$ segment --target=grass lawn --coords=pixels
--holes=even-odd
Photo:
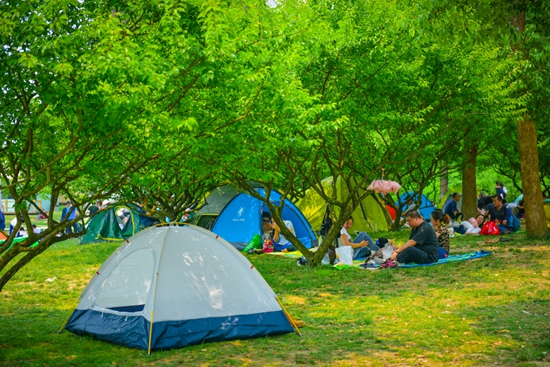
[[[117,248],[118,244],[100,244],[80,246],[73,240],[55,245],[18,273],[0,294],[0,366],[174,366],[185,365],[208,366],[278,366],[301,365],[342,366],[477,366],[550,366],[550,244],[546,242],[527,241],[523,234],[513,234],[511,242],[485,242],[485,237],[452,238],[452,251],[460,253],[483,249],[494,252],[491,256],[475,260],[430,267],[373,271],[351,268],[339,269],[328,266],[311,269],[296,266],[295,260],[276,256],[250,254],[249,258],[278,295],[293,316],[306,322],[302,337],[295,334],[255,339],[205,344],[167,351],[158,351],[151,354],[64,332],[56,333],[83,289],[104,260]],[[408,233],[402,232],[393,236],[402,244]]]

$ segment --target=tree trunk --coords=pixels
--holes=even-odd
[[[478,151],[478,146],[468,134],[464,139],[462,181],[463,186],[462,197],[462,211],[465,220],[478,214],[477,209],[477,193],[476,170],[476,162]]]
[[[527,228],[527,236],[535,238],[546,238],[548,232],[546,224],[546,219],[542,197],[542,193],[540,181],[538,152],[537,147],[537,135],[535,123],[525,116],[522,120],[518,121],[518,134],[522,182],[524,197],[525,216]]]
[[[440,161],[441,166],[440,183],[440,195],[439,200],[441,201],[447,192],[448,190],[448,172],[446,163],[444,161]]]

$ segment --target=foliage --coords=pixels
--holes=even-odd
[[[464,139],[477,140],[481,152],[487,152],[495,135],[509,130],[518,117],[529,111],[535,119],[545,119],[547,58],[546,23],[547,5],[534,1],[519,9],[498,0],[473,6],[466,2],[451,3],[445,0],[351,2],[346,0],[301,2],[290,0],[270,9],[264,2],[174,1],[124,2],[50,0],[2,3],[1,85],[0,132],[4,138],[0,147],[0,190],[9,191],[27,228],[32,228],[27,207],[36,205],[36,194],[49,193],[54,203],[61,195],[70,198],[82,214],[91,201],[114,196],[125,201],[140,201],[160,219],[179,220],[183,212],[221,182],[230,182],[257,196],[246,183],[252,180],[282,191],[283,198],[299,197],[308,187],[316,190],[340,214],[324,246],[316,254],[304,248],[282,225],[279,208],[267,203],[283,232],[315,266],[347,217],[369,192],[364,189],[384,172],[387,179],[399,180],[404,189],[420,193],[432,186],[442,170],[460,171]],[[86,220],[82,215],[71,221],[56,221],[50,211],[47,231],[7,251],[11,238],[0,249],[0,270],[11,263],[13,267],[0,281],[0,289],[23,266],[54,243],[79,235],[62,233],[69,225]],[[503,39],[491,39],[493,25],[502,26],[502,13],[526,10],[532,16],[524,34],[506,33]],[[329,176],[342,178],[349,194],[340,201],[335,187],[329,196],[320,181]],[[11,262],[21,251],[28,253],[15,264]],[[540,140],[541,148],[547,143],[544,135]],[[39,247],[28,247],[40,238]],[[480,21],[494,15],[492,22]]]
[[[307,16],[305,20],[297,17],[292,4],[287,3],[277,10],[299,23],[303,33],[285,37],[283,42],[302,45],[301,49],[287,47],[285,57],[275,61],[266,72],[269,76],[252,107],[254,112],[239,125],[226,130],[227,145],[217,146],[208,162],[219,167],[229,180],[248,189],[245,182],[250,179],[281,190],[286,198],[308,187],[315,189],[328,204],[339,209],[340,214],[326,242],[330,243],[345,220],[368,192],[361,193],[384,169],[388,178],[398,178],[419,192],[439,173],[438,161],[450,151],[460,153],[463,134],[473,133],[491,124],[501,118],[504,103],[508,103],[510,90],[501,80],[503,68],[500,64],[498,48],[490,47],[461,49],[454,45],[440,45],[435,42],[419,41],[410,30],[406,20],[416,15],[415,8],[384,2],[371,2],[367,4],[350,4],[346,1],[319,2],[296,5]],[[330,196],[324,191],[321,180],[328,176],[344,179],[349,196],[339,201],[336,188]],[[283,229],[283,234],[299,247],[313,267],[319,263],[326,248],[314,254],[301,246]],[[277,209],[264,200],[278,222]],[[287,78],[286,84],[278,84],[282,78]],[[225,157],[222,162],[215,161],[221,156]],[[262,50],[262,54],[276,51]],[[233,160],[234,156],[246,158]]]
[[[181,71],[173,63],[184,38],[178,37],[186,32],[177,2],[153,2],[120,4],[115,11],[111,4],[100,1],[77,2],[52,0],[41,2],[4,2],[1,9],[4,19],[2,23],[1,83],[3,87],[0,131],[3,137],[0,162],[3,189],[7,189],[15,200],[17,212],[31,235],[28,240],[10,248],[11,237],[0,247],[0,269],[4,269],[20,252],[27,255],[13,263],[0,281],[0,289],[15,273],[52,244],[80,234],[64,235],[64,229],[78,221],[83,223],[87,205],[97,199],[108,198],[129,181],[132,173],[160,157],[159,148],[149,144],[158,126],[166,125],[169,116],[165,113],[176,100],[166,84],[179,82],[177,76]],[[48,228],[38,235],[33,235],[28,210],[29,206],[37,206],[35,201],[38,192],[50,194],[53,204],[62,195],[71,199],[81,214],[72,220],[54,221],[53,216],[54,204],[48,213]],[[159,102],[174,100],[168,107]],[[39,239],[38,247],[29,247]]]

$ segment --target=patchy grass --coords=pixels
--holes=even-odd
[[[371,271],[352,268],[338,269],[327,266],[311,269],[297,266],[294,260],[275,256],[253,255],[248,257],[279,296],[293,317],[306,321],[302,337],[295,334],[255,339],[205,344],[175,350],[155,352],[149,357],[145,351],[130,349],[66,332],[56,333],[83,289],[104,260],[117,248],[118,244],[77,245],[74,240],[55,245],[17,274],[0,294],[0,366],[173,366],[180,365],[217,366],[277,366],[300,365],[345,366],[445,366],[449,365],[466,366],[550,366],[550,246],[548,242],[527,241],[522,234],[509,235],[513,242],[487,242],[485,237],[458,237],[452,239],[452,252],[469,252],[481,248],[494,252],[491,256],[471,261],[421,268]],[[386,234],[401,243],[406,239],[407,231],[396,234]]]

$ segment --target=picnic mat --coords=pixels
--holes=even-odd
[[[410,268],[432,266],[445,264],[455,262],[470,260],[484,257],[488,256],[492,253],[484,250],[478,250],[470,253],[462,254],[451,255],[444,259],[439,259],[438,262],[429,264],[399,264],[399,268]],[[301,258],[302,254],[298,251],[292,252],[272,252],[267,254],[286,257],[291,258]],[[339,264],[333,265],[336,267],[359,267],[359,265],[363,264],[365,260],[354,260],[352,265],[343,265]]]
[[[295,251],[291,252],[270,252],[266,254],[271,255],[286,257],[291,258],[301,258],[303,255],[298,251]],[[315,251],[316,249],[317,248],[313,249],[310,249],[310,251]]]
[[[456,262],[470,260],[484,257],[488,256],[492,253],[484,250],[475,251],[470,253],[463,254],[451,255],[444,259],[439,259],[437,262],[428,264],[417,264],[413,263],[409,264],[399,264],[399,268],[411,268],[432,266],[439,265]],[[354,261],[353,267],[358,266],[365,261],[357,261],[359,262]],[[346,265],[342,265],[343,268]]]

